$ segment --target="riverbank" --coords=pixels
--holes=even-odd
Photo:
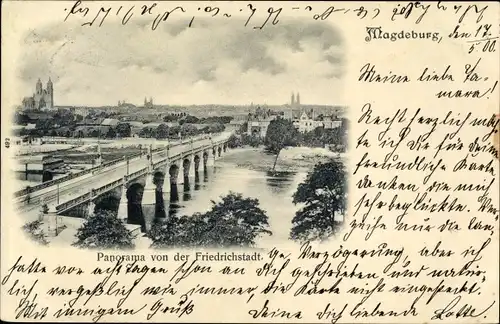
[[[279,155],[275,170],[278,172],[288,172],[307,171],[312,169],[317,163],[329,161],[329,160],[344,157],[336,153],[332,152],[326,149],[319,148],[297,147],[291,147],[282,150]],[[255,148],[245,147],[230,150],[216,163],[226,163],[235,165],[240,168],[246,168],[258,171],[268,171],[272,169],[275,159],[275,155],[269,154],[265,152],[263,147]]]

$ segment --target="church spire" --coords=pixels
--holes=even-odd
[[[293,92],[292,91],[291,98],[291,105],[293,106],[295,103],[295,97]]]
[[[38,80],[36,84],[36,92],[37,94],[41,94],[42,92],[42,83],[40,78],[38,78]]]
[[[49,79],[47,83],[47,91],[50,93],[52,93],[53,89],[53,84],[50,77],[49,78]]]

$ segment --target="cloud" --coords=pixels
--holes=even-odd
[[[172,104],[232,103],[237,104],[260,103],[279,104],[287,101],[292,91],[300,91],[304,102],[324,104],[336,104],[340,95],[345,63],[343,42],[340,32],[332,26],[319,22],[289,21],[261,30],[244,27],[244,23],[240,21],[229,22],[217,20],[205,21],[198,19],[190,29],[185,22],[170,22],[161,25],[153,32],[150,25],[138,20],[125,25],[109,23],[99,28],[87,28],[69,24],[45,26],[29,33],[24,39],[22,46],[23,57],[18,72],[28,95],[39,77],[46,81],[49,75],[54,83],[56,105],[108,105],[124,99],[130,102],[141,103],[144,97],[154,96],[156,103]]]

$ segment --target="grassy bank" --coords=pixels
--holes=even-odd
[[[316,163],[327,161],[334,157],[334,154],[329,154],[325,151],[312,148],[290,148],[282,150],[276,164],[276,171],[306,171],[311,169]],[[259,148],[250,148],[245,147],[232,150],[229,151],[229,154],[223,156],[218,162],[234,164],[238,167],[261,171],[267,171],[272,169],[276,155],[267,154],[263,147]]]

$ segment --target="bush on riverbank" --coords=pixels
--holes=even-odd
[[[47,236],[46,234],[41,227],[42,223],[41,221],[37,220],[35,221],[29,222],[25,224],[22,228],[25,233],[36,243],[42,245],[48,245],[49,243],[46,238]]]
[[[259,203],[257,199],[247,198],[243,198],[241,194],[237,194],[231,192],[218,203],[212,201],[212,209],[205,213],[196,213],[192,216],[172,217],[166,222],[154,224],[149,234],[152,241],[152,247],[156,248],[177,247],[232,247],[234,246],[245,247],[253,246],[257,237],[263,234],[273,235],[268,229],[268,217],[265,211],[259,208]]]
[[[241,140],[242,146],[245,146],[258,147],[264,144],[264,140],[261,138],[257,136],[253,136],[245,134],[242,134],[241,136]]]
[[[78,230],[76,235],[77,241],[71,245],[81,248],[102,249],[131,249],[135,247],[134,242],[135,237],[125,226],[122,220],[118,219],[115,213],[105,210],[97,210],[94,214],[90,216]]]
[[[331,162],[317,164],[312,172],[310,172],[304,182],[299,185],[293,197],[293,204],[302,203],[306,205],[298,211],[292,221],[292,228],[290,234],[291,240],[300,241],[317,240],[322,241],[327,239],[336,234],[343,223],[334,218],[338,214],[343,215],[345,211],[347,196],[346,174],[343,163],[339,161],[329,161]]]

